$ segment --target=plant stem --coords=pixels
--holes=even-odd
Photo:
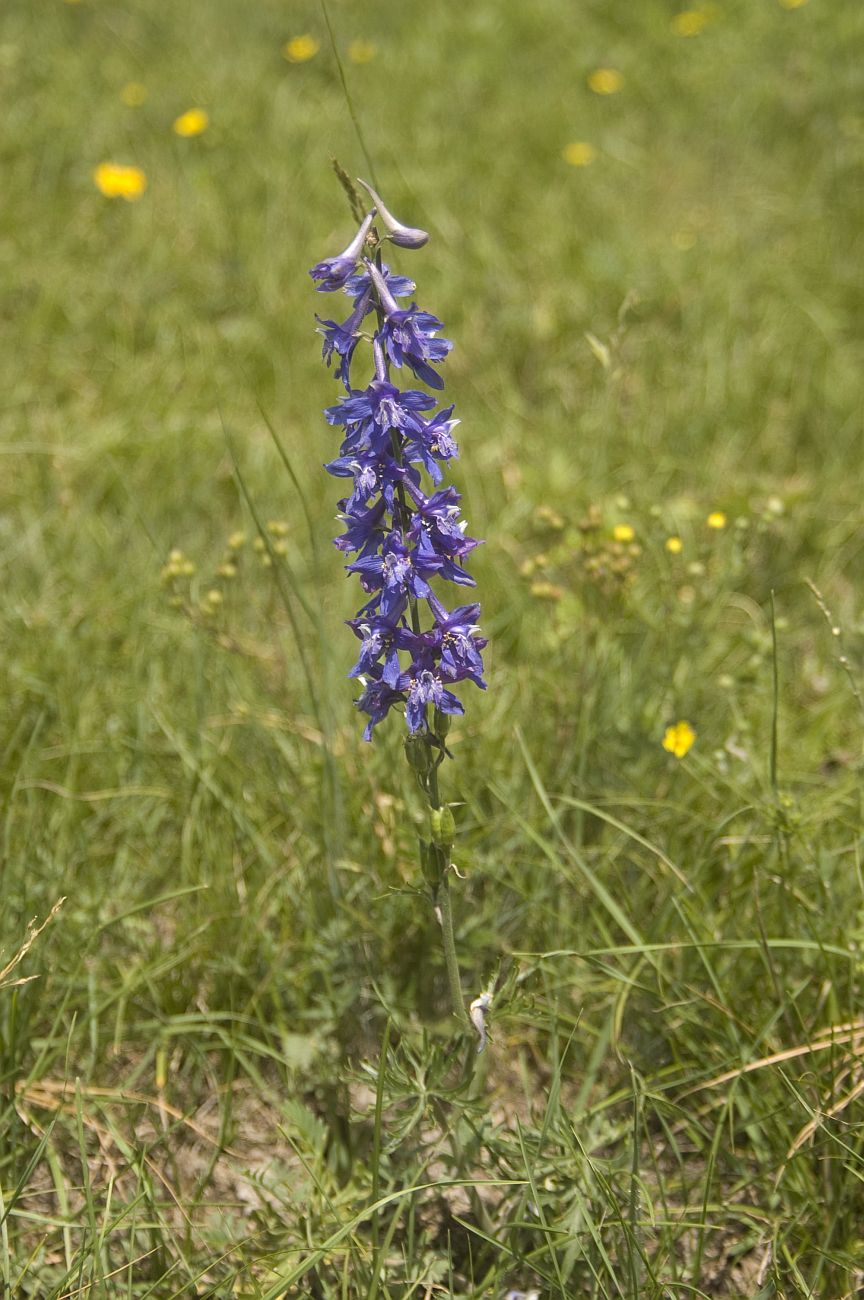
[[[436,898],[441,923],[443,944],[450,996],[453,1012],[463,1025],[467,1025],[468,1019],[465,1009],[456,951],[448,862],[444,863]],[[437,809],[441,807],[441,801],[438,780],[438,768],[443,758],[443,748],[435,755],[428,777],[427,791],[430,807]]]
[[[449,878],[449,872],[445,871],[438,890],[437,901],[441,924],[442,936],[449,989],[453,1012],[462,1025],[467,1026],[468,1022],[461,985],[456,951]]]

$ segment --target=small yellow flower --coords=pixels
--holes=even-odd
[[[175,119],[172,130],[179,136],[185,138],[190,138],[200,135],[207,129],[210,120],[207,112],[200,108],[193,108],[188,110]]]
[[[554,602],[560,601],[563,597],[564,593],[561,587],[548,581],[537,581],[531,584],[530,590],[532,595],[539,599],[548,600]]]
[[[147,187],[147,180],[144,171],[136,166],[128,166],[107,162],[103,162],[93,171],[93,181],[104,196],[110,198],[121,197],[130,202],[140,200]]]
[[[124,85],[120,92],[121,101],[128,107],[140,107],[147,99],[149,93],[146,86],[139,82],[133,81]]]
[[[702,9],[691,9],[678,13],[672,20],[671,24],[674,32],[678,35],[684,37],[693,37],[699,35],[709,24],[711,20],[711,14]]]
[[[808,2],[805,0],[779,0],[781,7],[790,10],[798,9]]]
[[[678,535],[667,537],[664,545],[667,552],[671,554],[680,554],[683,548],[683,544],[682,540]]]
[[[206,598],[208,604],[214,607],[223,604],[223,593],[217,589],[212,589],[208,591]]]
[[[279,537],[287,537],[289,530],[288,524],[284,521],[280,520],[270,520],[267,525],[267,530],[272,536]]]
[[[290,63],[302,63],[311,60],[319,51],[320,43],[316,38],[308,34],[292,37],[283,48],[283,55]]]
[[[377,51],[375,44],[369,40],[358,39],[351,43],[348,50],[348,56],[350,61],[357,65],[367,64],[375,58]]]
[[[236,531],[231,534],[228,539],[228,546],[230,550],[238,550],[244,546],[247,539],[244,531]]]
[[[664,749],[680,760],[688,753],[696,738],[696,733],[687,721],[682,720],[668,727],[665,732],[662,743]]]
[[[595,93],[601,95],[609,95],[614,94],[621,90],[624,80],[623,76],[618,70],[610,68],[598,68],[588,76],[588,86]]]
[[[582,141],[576,141],[567,145],[562,152],[563,159],[570,165],[576,167],[584,167],[589,165],[597,158],[597,150],[592,144]]]
[[[725,513],[721,511],[714,511],[708,515],[706,522],[708,527],[715,530],[722,530],[726,527],[727,521],[727,517]]]
[[[635,530],[630,524],[619,524],[614,526],[613,531],[613,537],[616,542],[632,542],[635,536]]]

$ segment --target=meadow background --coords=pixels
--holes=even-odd
[[[382,192],[398,215],[433,232],[428,249],[400,260],[457,345],[445,374],[462,423],[456,475],[473,534],[489,539],[472,563],[488,637],[489,692],[471,692],[442,779],[458,820],[457,929],[466,993],[499,974],[491,1046],[470,1086],[459,1089],[435,917],[417,890],[415,804],[394,717],[370,748],[351,703],[353,591],[330,544],[337,487],[320,469],[336,445],[319,412],[337,393],[320,360],[308,266],[346,244],[353,226],[329,160],[368,171],[321,9],[313,3],[6,0],[0,12],[0,618],[1,970],[62,896],[66,903],[0,983],[0,1286],[12,1297],[503,1297],[851,1297],[864,1285],[862,743],[861,311],[864,9],[842,0],[724,0],[684,12],[676,3],[329,0],[334,43]],[[128,197],[105,197],[93,175],[104,162],[139,168]]]

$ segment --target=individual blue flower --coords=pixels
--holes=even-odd
[[[457,697],[447,689],[441,676],[430,667],[424,665],[422,662],[413,664],[400,678],[400,685],[405,691],[407,699],[406,708],[406,719],[411,732],[415,733],[426,728],[426,712],[429,705],[441,713],[448,714],[464,714],[464,707]]]
[[[389,451],[392,447],[391,432],[411,433],[418,438],[424,437],[421,413],[435,406],[435,398],[418,390],[401,391],[388,381],[376,379],[363,391],[350,390],[347,397],[341,398],[338,404],[325,410],[325,417],[332,425],[344,425],[346,430],[345,449]]]
[[[324,466],[328,472],[337,477],[354,479],[351,496],[340,503],[340,507],[346,514],[351,515],[368,502],[376,492],[381,492],[386,508],[392,512],[394,508],[394,493],[398,485],[411,481],[417,472],[397,462],[391,455],[376,455],[373,450],[353,455],[349,452]]]
[[[387,509],[385,500],[381,498],[369,507],[358,507],[349,512],[344,506],[339,518],[346,526],[345,532],[334,540],[334,545],[341,551],[367,554],[377,551],[388,530]]]
[[[359,573],[362,588],[375,598],[370,604],[378,603],[382,615],[389,618],[399,616],[407,606],[409,598],[426,599],[431,592],[429,581],[443,569],[445,561],[435,553],[425,536],[413,549],[408,547],[397,529],[386,536],[379,553],[362,555],[359,559],[346,566],[348,571]]]
[[[461,421],[449,418],[454,407],[450,406],[439,411],[427,420],[419,420],[417,430],[406,430],[407,435],[404,446],[404,454],[409,463],[418,463],[423,465],[435,484],[441,483],[443,475],[439,462],[445,462],[458,456],[458,446],[451,432]]]
[[[482,651],[487,643],[487,639],[478,635],[479,604],[461,606],[449,612],[433,594],[428,601],[435,618],[433,629],[417,634],[407,629],[402,630],[400,645],[416,657],[425,654],[440,662],[440,670],[445,677],[454,682],[469,679],[484,690]]]
[[[346,388],[350,388],[350,364],[359,339],[359,332],[363,321],[372,309],[372,294],[362,295],[347,319],[341,323],[315,316],[321,327],[319,331],[323,336],[322,356],[329,367],[334,353],[341,358],[336,370],[336,376]]]
[[[395,690],[381,679],[361,680],[364,687],[362,695],[356,702],[356,707],[370,716],[363,733],[365,741],[371,740],[374,727],[384,719],[394,705],[404,703],[406,697],[402,692]]]
[[[376,267],[390,294],[395,298],[408,296],[416,292],[416,284],[410,278],[393,273],[387,264],[382,263],[380,267]],[[372,289],[373,283],[367,264],[363,264],[356,274],[349,277],[345,284],[345,292],[353,297],[355,301],[364,293]]]
[[[397,619],[389,619],[381,615],[370,614],[366,617],[359,617],[347,622],[361,642],[360,654],[354,666],[348,675],[354,677],[371,674],[376,675],[376,670],[379,666],[381,679],[396,690],[401,672],[398,650],[407,646],[405,639],[406,631]]]
[[[443,389],[443,381],[429,363],[443,361],[452,349],[452,341],[436,337],[443,323],[430,313],[420,310],[414,302],[409,309],[400,309],[377,268],[372,263],[366,263],[384,315],[384,320],[380,323],[377,334],[390,361],[400,369],[405,364],[419,378],[435,389]]]
[[[308,274],[317,282],[316,287],[319,292],[333,292],[343,288],[353,275],[364,248],[365,243],[375,216],[374,207],[364,220],[354,238],[345,250],[336,257],[325,259],[312,268]]]
[[[412,514],[407,536],[415,540],[424,534],[438,554],[461,559],[468,555],[481,542],[466,535],[467,522],[460,518],[459,502],[460,496],[452,486],[438,491],[427,499],[413,482],[405,482],[415,507]],[[464,575],[467,580],[464,585],[474,585],[473,580]]]

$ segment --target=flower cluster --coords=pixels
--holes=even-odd
[[[354,558],[345,567],[358,578],[368,599],[349,624],[360,642],[360,654],[350,674],[364,688],[356,706],[368,716],[365,739],[394,706],[403,705],[410,733],[440,734],[445,729],[443,715],[465,712],[451,686],[468,679],[485,689],[481,652],[487,641],[478,635],[479,604],[471,603],[448,609],[433,589],[437,579],[463,588],[476,585],[463,564],[479,541],[467,535],[455,488],[442,486],[442,466],[457,455],[451,406],[439,408],[430,392],[396,384],[408,372],[432,390],[444,388],[437,368],[453,347],[440,333],[442,322],[410,300],[416,288],[411,280],[393,273],[382,259],[376,217],[386,229],[385,239],[403,248],[420,248],[429,239],[425,232],[399,223],[367,185],[375,204],[342,254],[321,261],[310,271],[319,292],[346,294],[352,308],[344,321],[318,318],[324,358],[347,393],[324,413],[329,423],[345,431],[339,456],[325,467],[333,475],[347,480],[351,491],[338,503],[344,530],[334,545]],[[371,343],[366,387],[355,387],[360,342]]]

